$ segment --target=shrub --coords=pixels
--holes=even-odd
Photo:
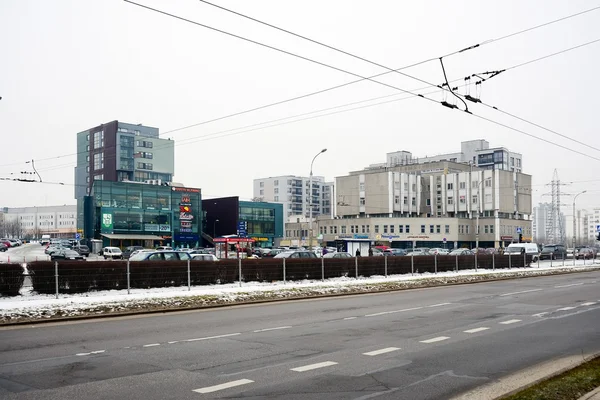
[[[0,295],[5,296],[18,296],[24,281],[23,267],[19,264],[0,264]]]

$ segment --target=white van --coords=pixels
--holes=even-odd
[[[40,243],[42,246],[47,245],[49,244],[51,239],[50,235],[46,234],[44,234],[41,239],[40,242]]]
[[[539,246],[535,243],[513,243],[508,246],[504,251],[504,255],[509,255],[513,256],[518,255],[522,255],[524,249],[526,254],[532,256],[532,262],[537,262],[539,257]]]
[[[102,249],[102,254],[105,259],[111,258],[109,259],[121,259],[122,257],[122,251],[117,247],[106,247]]]

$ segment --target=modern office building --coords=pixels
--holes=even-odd
[[[1,232],[8,235],[21,238],[41,238],[42,235],[48,235],[59,238],[75,238],[76,232],[76,205],[64,205],[62,206],[42,206],[38,207],[6,208],[0,209],[0,213],[4,224],[18,223],[18,227],[14,226],[10,227],[11,232]]]
[[[255,179],[253,183],[253,197],[261,201],[279,203],[283,204],[284,215],[287,217],[294,215],[309,215],[309,177],[302,177],[290,175]],[[318,176],[313,176],[312,181],[312,197],[313,217],[323,215],[332,217],[334,213],[333,197],[334,189],[333,182],[325,182],[324,177]]]
[[[283,205],[279,203],[248,201],[240,201],[238,197],[228,197],[224,198],[203,199],[204,225],[205,238],[210,241],[215,237],[237,235],[254,239],[254,247],[271,247],[277,245],[283,236],[284,222]]]
[[[436,161],[419,164],[400,164],[393,166],[370,167],[336,178],[335,185],[336,190],[337,210],[335,219],[318,217],[314,235],[322,235],[323,241],[331,244],[337,240],[360,240],[388,242],[395,247],[474,247],[477,240],[477,215],[479,215],[479,247],[494,247],[505,246],[515,240],[520,232],[525,241],[531,241],[532,232],[531,219],[532,208],[531,189],[531,176],[514,171],[478,168],[471,164],[447,161]],[[292,226],[286,226],[286,231],[292,230]]]
[[[126,181],[164,183],[171,182],[174,174],[174,141],[167,139],[161,139],[157,128],[131,124],[118,121],[114,121],[77,133],[77,165],[75,169],[75,199],[77,199],[78,221],[78,228],[83,230],[83,198],[91,193],[94,181],[100,180],[113,182]]]
[[[202,245],[201,233],[202,225],[202,212],[201,189],[193,188],[132,182],[115,182],[99,180],[93,182],[91,195],[85,198],[84,237],[103,240],[103,246],[111,245],[121,247],[139,245],[151,248],[159,244],[169,244],[175,247],[193,247]]]
[[[485,140],[480,139],[469,141],[461,142],[461,151],[459,152],[442,154],[434,156],[429,156],[414,158],[411,152],[405,151],[400,151],[387,153],[385,164],[375,164],[370,167],[374,168],[378,168],[382,166],[392,167],[400,165],[417,164],[422,164],[443,161],[447,161],[461,163],[469,163],[477,167],[484,169],[495,169],[518,172],[522,172],[522,154],[513,152],[503,147],[490,148],[489,143]]]

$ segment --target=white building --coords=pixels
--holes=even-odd
[[[549,203],[539,203],[538,206],[534,207],[533,210],[532,227],[534,240],[538,243],[546,243],[549,232],[551,228],[552,212],[552,205]]]
[[[600,208],[596,208],[591,211],[585,215],[583,219],[583,235],[582,239],[581,244],[589,244],[596,241],[597,233],[596,226],[600,224]]]
[[[77,219],[77,205],[64,205],[62,206],[49,206],[35,207],[13,208],[5,208],[1,210],[4,217],[4,222],[8,223],[16,221],[19,223],[21,229],[20,236],[24,237],[27,236],[35,238],[39,238],[44,234],[48,234],[54,237],[63,237],[74,238],[77,231],[76,225]]]
[[[290,175],[255,179],[253,183],[253,197],[261,199],[261,201],[269,202],[282,203],[284,208],[284,216],[285,218],[295,215],[309,216],[309,177],[301,177]],[[312,181],[312,194],[313,218],[322,215],[332,217],[334,212],[333,199],[334,186],[333,182],[325,182],[324,178],[320,176],[313,176]]]

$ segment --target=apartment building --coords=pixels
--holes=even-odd
[[[323,176],[313,176],[312,181],[312,190],[309,190],[309,177],[302,177],[291,175],[285,175],[283,176],[271,177],[256,179],[253,182],[253,197],[258,200],[262,201],[279,203],[283,204],[284,217],[289,217],[293,215],[309,216],[309,203],[312,203],[313,213],[313,218],[322,215],[330,217],[334,215],[333,195],[334,191],[334,186],[333,182],[326,182]],[[312,201],[308,197],[312,195]]]
[[[55,237],[74,238],[77,232],[76,223],[76,205],[65,205],[59,206],[24,207],[20,208],[5,208],[1,210],[5,222],[9,222],[18,221],[20,228],[20,233],[16,236],[39,238],[45,234]]]

